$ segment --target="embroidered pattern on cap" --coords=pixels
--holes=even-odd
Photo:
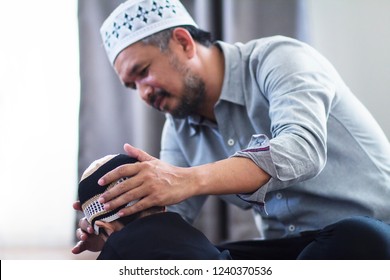
[[[165,5],[160,5],[154,0],[150,9],[146,8],[139,4],[138,9],[134,10],[132,15],[127,12],[123,13],[123,18],[119,18],[113,22],[112,31],[105,31],[105,38],[104,42],[107,48],[111,48],[111,40],[119,38],[121,29],[126,28],[133,32],[133,29],[141,28],[148,23],[152,23],[159,20],[164,17],[164,14],[171,13],[176,14],[176,5],[170,3],[170,0],[165,0]]]
[[[166,29],[177,26],[193,26],[197,27],[197,25],[179,0],[128,0],[115,9],[102,25],[100,31],[104,46],[111,63],[113,63],[117,55],[126,47],[151,35]]]

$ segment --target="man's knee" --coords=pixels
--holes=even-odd
[[[313,242],[303,250],[301,257],[305,258],[324,259],[390,259],[390,225],[369,217],[358,216],[345,219],[330,225],[324,228]]]

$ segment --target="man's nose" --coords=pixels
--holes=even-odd
[[[150,101],[151,95],[153,91],[152,87],[148,86],[149,85],[137,84],[137,88],[140,96],[142,100],[143,100],[147,103],[151,102]]]

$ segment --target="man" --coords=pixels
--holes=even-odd
[[[122,259],[143,260],[155,260],[178,259],[193,260],[197,259],[206,260],[214,260],[231,259],[229,252],[225,250],[221,252],[198,230],[183,220],[179,214],[165,211],[165,206],[155,206],[125,217],[118,217],[117,212],[123,207],[133,205],[136,201],[130,202],[110,211],[104,210],[102,204],[97,201],[101,194],[129,178],[121,178],[117,181],[103,187],[97,185],[97,180],[103,175],[114,168],[124,164],[133,164],[138,161],[126,155],[119,154],[117,155],[109,155],[95,161],[85,170],[80,181],[78,192],[81,205],[86,218],[94,229],[94,233],[104,241],[104,246],[97,259],[102,260],[118,260]]]
[[[245,44],[238,43],[233,45],[219,41],[211,43],[207,32],[201,31],[178,1],[128,1],[116,9],[104,23],[101,30],[108,57],[123,84],[137,90],[143,100],[155,108],[166,113],[167,118],[163,132],[160,161],[127,144],[124,151],[141,162],[136,166],[124,165],[103,176],[98,183],[104,185],[124,176],[133,176],[99,198],[107,210],[132,200],[141,199],[136,204],[120,211],[120,215],[128,215],[156,205],[172,205],[171,210],[178,212],[189,221],[193,221],[208,195],[219,195],[227,201],[243,207],[253,207],[256,217],[262,219],[264,241],[224,244],[231,252],[233,258],[282,259],[308,258],[313,259],[390,259],[390,206],[388,199],[390,192],[390,145],[383,132],[366,108],[359,102],[330,63],[313,48],[294,39],[278,36],[254,40]],[[81,220],[77,235],[81,241],[75,252],[93,248],[86,232],[87,224]]]

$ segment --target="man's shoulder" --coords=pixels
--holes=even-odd
[[[260,46],[272,44],[285,42],[286,43],[290,43],[305,44],[304,42],[294,38],[282,35],[273,35],[273,36],[254,38],[245,42],[239,41],[238,41],[234,43],[230,43],[223,41],[216,41],[215,44],[224,48],[234,47],[243,48],[250,47],[256,45]]]

